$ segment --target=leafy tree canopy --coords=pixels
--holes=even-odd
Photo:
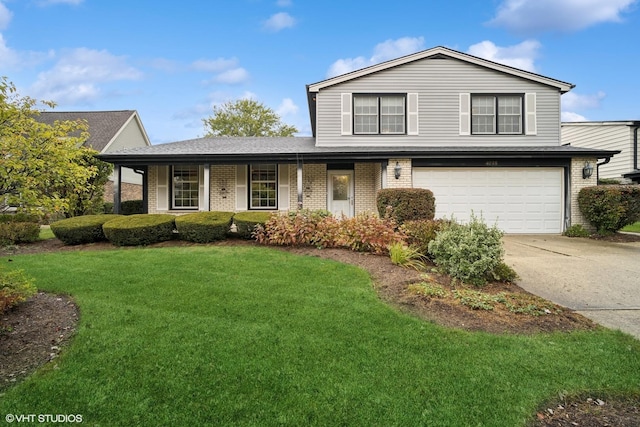
[[[229,101],[220,106],[214,106],[213,111],[213,115],[203,120],[207,137],[226,136],[251,137],[253,136],[282,137],[292,136],[299,131],[295,127],[282,123],[280,118],[274,111],[263,104],[251,99],[242,99],[234,101]]]
[[[10,207],[15,207],[22,211],[43,216],[49,214],[69,212],[73,201],[82,196],[90,185],[90,181],[98,175],[98,166],[87,160],[96,151],[82,146],[88,137],[86,121],[59,121],[49,125],[36,121],[40,111],[35,108],[37,104],[52,108],[56,105],[52,102],[46,101],[39,102],[31,98],[20,96],[13,84],[4,77],[0,79],[0,212],[6,211]]]

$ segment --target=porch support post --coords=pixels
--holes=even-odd
[[[297,162],[297,207],[298,209],[302,209],[303,205],[303,171],[302,167],[303,167],[301,162]]]
[[[387,174],[388,160],[384,160],[381,164],[381,188],[383,189],[387,188]]]
[[[121,165],[115,163],[114,167],[113,178],[113,185],[114,203],[113,210],[114,214],[120,214],[121,208]]]
[[[204,201],[203,205],[200,210],[207,211],[211,211],[210,200],[210,163],[205,163],[203,171],[203,178],[204,182],[203,183]]]

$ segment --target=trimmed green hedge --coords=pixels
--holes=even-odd
[[[581,212],[585,217],[597,230],[601,234],[609,234],[617,231],[628,225],[640,220],[640,185],[608,185],[604,186],[586,187],[580,190],[578,197],[578,201]]]
[[[102,228],[106,237],[111,243],[120,246],[135,246],[146,245],[173,239],[173,234],[175,227],[175,216],[167,214],[139,214],[137,215],[121,216],[105,223]]]
[[[379,190],[376,198],[378,213],[382,218],[386,216],[388,207],[391,207],[390,215],[400,225],[409,220],[433,220],[435,213],[435,199],[432,192],[428,189],[414,188],[389,188]]]
[[[126,215],[143,214],[144,209],[143,208],[143,200],[129,200],[125,201],[121,201],[120,210],[122,215]]]
[[[233,221],[237,228],[237,234],[241,237],[247,239],[251,239],[257,225],[264,225],[268,221],[272,214],[272,212],[247,211],[236,213],[233,218]]]
[[[207,243],[224,239],[229,231],[234,213],[228,212],[215,211],[213,212],[201,212],[184,215],[176,217],[175,222],[180,239],[198,243]]]
[[[103,241],[107,240],[102,228],[103,224],[120,216],[111,214],[101,214],[99,215],[88,215],[69,218],[58,221],[51,224],[51,229],[54,235],[66,245],[73,245]]]
[[[12,245],[18,243],[30,243],[35,241],[38,239],[40,231],[40,225],[36,222],[22,222],[14,221],[8,222],[0,222],[0,246]]]

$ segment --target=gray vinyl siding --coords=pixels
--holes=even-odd
[[[631,127],[623,124],[566,124],[562,126],[561,136],[563,144],[569,144],[573,146],[609,150],[621,150],[621,152],[611,158],[610,162],[599,167],[599,178],[605,178],[622,179],[622,175],[633,171],[633,133]]]
[[[431,59],[417,61],[322,89],[317,95],[317,121],[316,142],[318,146],[447,146],[465,145],[470,146],[555,146],[560,144],[560,92],[555,88],[454,59]],[[419,102],[419,135],[372,136],[354,135],[341,136],[341,93],[417,93]],[[459,135],[459,93],[537,93],[537,135]]]
[[[147,146],[142,130],[135,119],[128,120],[128,122],[106,149],[105,152],[111,152],[126,148],[143,147]],[[123,167],[121,171],[121,181],[126,183],[137,184],[142,184],[142,176],[129,168]],[[113,180],[115,176],[111,175],[110,179]]]

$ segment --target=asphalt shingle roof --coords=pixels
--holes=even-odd
[[[491,147],[455,146],[451,147],[435,146],[357,146],[321,147],[315,146],[315,138],[311,137],[217,137],[215,138],[202,138],[115,151],[99,156],[105,160],[121,164],[192,161],[211,162],[236,162],[262,160],[285,161],[293,161],[299,158],[321,161],[342,160],[371,160],[405,156],[409,158],[424,157],[486,157],[490,156],[503,157],[576,157],[582,155],[596,156],[600,158],[609,157],[616,152],[569,146],[537,146]]]
[[[37,119],[40,122],[52,125],[56,121],[75,121],[79,119],[86,120],[89,128],[90,137],[84,145],[93,148],[101,153],[109,143],[135,112],[134,110],[123,110],[121,111],[97,111],[75,112],[65,112],[49,111],[41,112]]]

